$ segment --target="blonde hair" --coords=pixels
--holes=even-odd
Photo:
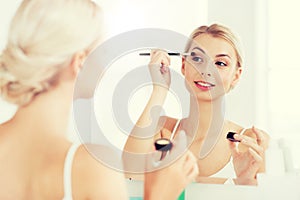
[[[209,26],[201,26],[195,29],[190,36],[190,40],[187,44],[185,51],[186,52],[188,52],[190,48],[193,41],[192,40],[202,34],[206,34],[212,36],[212,37],[221,38],[227,41],[234,49],[236,54],[237,60],[237,66],[242,68],[244,59],[241,43],[240,40],[237,35],[232,32],[229,28],[219,24],[213,24]]]
[[[75,53],[82,51],[89,51],[95,47],[95,43],[100,39],[102,23],[102,13],[99,7],[95,3],[90,0],[24,0],[18,9],[11,23],[7,44],[0,57],[0,88],[1,96],[6,100],[10,102],[21,106],[27,104],[38,94],[46,91],[57,83],[59,72],[70,63]]]

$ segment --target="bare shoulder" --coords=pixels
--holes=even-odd
[[[240,134],[244,129],[244,127],[234,122],[230,121],[226,121],[225,124],[227,125],[227,129],[228,131],[232,131],[237,133]]]
[[[77,151],[74,159],[72,173],[72,181],[73,195],[80,197],[83,199],[126,199],[127,197],[123,173],[120,171],[122,168],[121,164],[121,160],[114,151],[105,146],[97,145],[81,145]],[[117,190],[119,192],[114,192]],[[119,167],[119,169],[115,169]]]

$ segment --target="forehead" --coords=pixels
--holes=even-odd
[[[211,57],[215,57],[217,55],[222,54],[226,54],[230,56],[232,58],[237,59],[236,56],[235,50],[229,42],[222,38],[218,37],[214,37],[210,35],[206,34],[202,34],[193,39],[194,41],[191,46],[190,49],[191,50],[196,47],[199,47],[204,50],[207,55]]]

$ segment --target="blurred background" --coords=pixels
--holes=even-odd
[[[300,132],[298,128],[300,124],[300,95],[297,88],[300,84],[300,67],[297,59],[300,42],[300,28],[298,20],[300,17],[299,8],[297,0],[214,0],[154,0],[150,1],[142,0],[114,0],[108,1],[96,0],[103,8],[105,15],[105,39],[124,32],[139,28],[159,28],[168,29],[188,36],[196,27],[217,22],[228,26],[241,37],[243,44],[246,58],[244,70],[240,83],[226,98],[226,114],[229,119],[246,127],[255,126],[266,131],[274,138],[284,138],[290,146],[295,167],[299,169],[300,164],[300,137]],[[0,0],[0,51],[4,48],[10,21],[21,0]],[[152,88],[145,86],[132,94],[132,99],[128,104],[128,111],[132,120],[136,120],[145,104]],[[135,65],[142,64],[147,64],[149,58],[141,58],[134,54],[129,54],[112,63],[111,72],[117,71],[120,78],[125,74],[128,67],[116,68],[112,66],[127,65],[132,65],[132,59],[136,60]],[[121,149],[126,139],[126,134],[119,133],[111,116],[106,117],[108,137]],[[0,124],[10,119],[14,114],[16,107],[0,100]],[[166,112],[176,117],[180,116],[180,110],[175,96],[171,94],[167,101]],[[77,140],[74,128],[73,120],[70,119],[70,140]],[[101,106],[96,107],[98,115],[107,116],[106,112],[111,112],[107,106],[108,110],[102,110]],[[175,70],[180,70],[180,60],[173,58],[172,64]],[[99,98],[99,105],[106,105],[110,102],[109,96],[105,98]],[[107,91],[114,89],[107,87]],[[116,82],[119,77],[115,77]],[[109,84],[113,87],[113,83]]]

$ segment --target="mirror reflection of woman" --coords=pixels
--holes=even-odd
[[[123,173],[111,168],[94,158],[87,150],[84,145],[71,143],[66,136],[73,98],[74,87],[78,74],[81,69],[86,58],[101,40],[103,26],[101,9],[90,0],[24,0],[18,9],[11,23],[7,44],[0,57],[0,92],[2,98],[19,106],[14,116],[8,121],[0,125],[0,199],[52,199],[62,199],[66,200],[77,199],[128,199]],[[197,175],[197,166],[192,153],[188,153],[184,155],[173,165],[146,175],[145,193],[145,199],[176,199],[182,190]],[[95,147],[99,153],[107,154],[113,160],[118,158],[112,150],[100,145]],[[169,187],[161,191],[160,186],[175,183],[174,187]],[[188,163],[182,162],[188,159]],[[178,178],[173,174],[179,174]]]
[[[181,71],[185,78],[185,83],[190,95],[190,106],[189,115],[185,118],[181,119],[177,119],[167,116],[152,115],[151,109],[155,106],[162,108],[164,102],[170,87],[171,79],[169,67],[171,63],[169,55],[164,50],[153,50],[151,53],[151,60],[149,64],[149,69],[153,83],[153,90],[150,98],[144,110],[128,138],[124,150],[132,152],[147,152],[147,147],[152,144],[153,139],[161,137],[167,138],[176,137],[180,130],[184,130],[186,134],[189,138],[193,138],[190,149],[198,159],[199,174],[198,181],[205,177],[222,177],[225,179],[211,179],[212,182],[223,183],[233,182],[231,178],[235,178],[234,184],[246,184],[253,185],[257,184],[256,177],[257,173],[264,171],[264,151],[266,150],[268,142],[268,136],[265,132],[254,127],[247,129],[236,123],[226,119],[224,115],[224,101],[225,95],[236,86],[241,76],[243,69],[243,57],[240,43],[237,36],[228,28],[222,25],[216,24],[209,26],[202,26],[194,30],[190,38],[194,41],[188,42],[185,52],[190,54],[182,57],[182,64]],[[151,138],[141,140],[133,136],[146,134],[146,131],[158,133]],[[227,132],[237,132],[234,136],[240,143],[229,142],[226,138]],[[155,113],[161,113],[157,109]]]

